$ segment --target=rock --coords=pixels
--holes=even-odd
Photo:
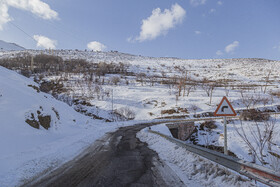
[[[39,129],[39,125],[38,121],[34,120],[36,119],[30,120],[31,119],[26,119],[26,121],[25,122],[30,125],[30,126],[34,128]]]
[[[42,115],[38,115],[38,117],[40,125],[46,129],[50,128],[51,118],[51,116],[49,115],[44,116]]]

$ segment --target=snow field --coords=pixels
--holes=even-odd
[[[141,141],[148,143],[149,147],[157,152],[162,161],[164,161],[172,170],[176,172],[183,182],[188,186],[190,185],[195,186],[237,186],[255,186],[254,184],[246,179],[244,179],[237,174],[231,171],[208,160],[193,154],[171,142],[157,135],[148,132],[147,129],[144,129],[138,133],[137,136]]]
[[[101,87],[103,91],[114,92],[113,99],[113,109],[128,107],[136,113],[136,120],[148,120],[168,116],[160,113],[164,110],[176,109],[180,108],[188,109],[188,113],[175,113],[171,115],[188,115],[192,119],[194,114],[200,114],[206,112],[214,112],[222,97],[228,93],[228,98],[235,110],[247,108],[241,99],[241,89],[245,95],[264,98],[268,98],[269,102],[265,104],[261,102],[254,103],[251,107],[259,107],[274,108],[280,104],[280,97],[271,96],[271,92],[279,92],[279,77],[280,73],[279,62],[259,59],[211,59],[187,60],[172,58],[155,58],[138,56],[114,52],[98,52],[65,50],[49,51],[42,51],[28,50],[23,52],[8,52],[0,51],[0,58],[22,56],[28,53],[34,55],[43,53],[57,55],[65,59],[85,59],[90,62],[97,63],[101,62],[112,63],[117,63],[121,62],[130,64],[129,70],[135,74],[144,73],[148,76],[160,76],[169,78],[174,76],[181,77],[187,72],[189,79],[200,81],[204,78],[210,81],[229,81],[229,84],[223,87],[216,87],[213,92],[212,104],[201,84],[197,86],[195,90],[191,91],[189,96],[181,96],[176,100],[178,90],[176,86],[169,87],[158,82],[153,86],[148,82],[144,83],[137,82],[135,76],[127,76],[128,86],[123,78],[116,86],[106,82]],[[116,129],[117,123],[110,125],[99,120],[95,120],[78,113],[64,103],[57,101],[48,94],[40,93],[27,85],[38,86],[36,83],[13,72],[0,67],[0,117],[1,121],[0,142],[1,153],[0,160],[0,186],[15,184],[30,177],[35,174],[49,168],[56,167],[60,164],[72,158],[92,142],[108,132]],[[97,95],[92,91],[94,87],[101,84],[88,84],[82,81],[83,74],[73,74],[68,81],[62,83],[72,89],[66,94],[85,99],[95,106],[91,111],[103,118],[111,119],[110,113],[112,109],[112,95],[97,100]],[[234,125],[239,128],[241,124],[237,121],[228,125],[228,142],[229,150],[233,151],[238,157],[250,161],[251,157],[248,153],[248,148],[236,133]],[[41,127],[39,130],[31,128],[25,121],[26,117],[32,113],[36,114],[38,110],[47,115],[51,115],[52,120],[50,129],[46,130]],[[206,144],[206,141],[214,141],[213,145],[223,146],[223,138],[215,133],[210,136],[201,136],[198,140],[200,144]],[[280,138],[275,135],[273,151],[279,153]],[[217,127],[214,132],[223,133],[223,125],[219,119],[216,123]],[[263,91],[266,77],[271,70],[266,94]],[[159,131],[170,132],[162,127],[152,127]],[[121,76],[121,75],[104,75],[104,80],[108,80],[113,76]],[[197,107],[196,111],[190,110],[193,104]],[[275,134],[280,133],[278,126],[275,130]],[[53,109],[59,112],[59,120]],[[59,77],[52,76],[45,79],[54,79]],[[224,180],[218,177],[217,182]],[[166,160],[173,157],[167,155]],[[186,168],[187,164],[178,168]],[[277,116],[277,125],[280,120]],[[176,160],[169,163],[182,161]],[[250,121],[243,124],[251,124]],[[194,159],[189,161],[198,162]],[[206,176],[208,180],[212,177]]]
[[[0,186],[15,186],[21,183],[39,173],[46,170],[57,167],[70,160],[107,132],[116,130],[118,124],[105,124],[98,120],[94,120],[77,112],[66,104],[62,102],[58,101],[48,94],[43,93],[39,93],[33,88],[27,85],[37,86],[36,83],[10,70],[0,67],[0,120],[1,118],[0,128]],[[38,109],[44,115],[51,115],[51,127],[47,130],[42,127],[39,129],[31,128],[25,121],[28,114],[33,113],[36,117]],[[56,111],[60,115],[57,117]]]

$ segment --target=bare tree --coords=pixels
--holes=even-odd
[[[111,82],[115,85],[117,85],[120,81],[120,77],[118,76],[115,76],[111,77]]]
[[[198,108],[196,105],[192,104],[189,109],[194,112],[194,117],[196,114],[196,110],[197,112]]]
[[[156,77],[152,75],[153,76],[150,76],[148,77],[150,82],[150,86],[154,86],[154,84],[156,81]]]
[[[229,87],[229,83],[225,80],[223,80],[222,84],[224,88],[226,96],[228,97],[230,91]]]
[[[187,89],[186,87],[187,95],[188,97],[191,92],[192,91],[193,91],[195,87],[192,85],[188,85]]]
[[[98,101],[101,97],[101,95],[102,87],[98,85],[95,85],[93,93],[94,92],[96,94]]]
[[[214,89],[218,86],[214,83],[211,83],[203,82],[202,88],[206,93],[210,100],[209,104],[210,102],[210,106],[212,102],[212,97]]]
[[[253,97],[247,94],[246,95],[242,89],[240,92],[241,96],[241,100],[243,104],[244,104],[247,109],[248,111],[249,109],[253,103]]]
[[[240,124],[242,125],[238,129],[235,125],[235,129],[238,135],[239,135],[249,148],[252,154],[252,161],[256,163],[256,159],[263,165],[265,164],[264,155],[264,149],[273,138],[275,124],[275,120],[266,121],[262,123],[256,122],[255,120],[254,124],[247,124],[247,127],[245,131],[244,125],[240,119]]]
[[[136,75],[136,80],[140,82],[143,87],[144,80],[146,79],[146,74],[144,73],[140,73]]]
[[[268,73],[265,77],[265,83],[263,91],[263,93],[266,93],[267,88],[268,84],[270,81],[269,79],[271,74],[271,70],[270,69]],[[262,90],[262,87],[261,88]]]
[[[214,138],[212,134],[211,129],[207,129],[204,131],[206,132],[201,134],[203,138],[205,145],[206,148],[210,147],[208,146],[211,145],[211,142],[213,142]]]
[[[278,172],[280,171],[280,155],[276,153],[269,151],[270,155],[269,156],[271,168],[275,171]]]

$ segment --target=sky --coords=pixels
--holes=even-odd
[[[280,60],[280,0],[158,0],[42,0],[0,0],[0,40],[16,43],[28,49],[73,49],[101,51],[116,51],[138,55],[157,57],[174,57],[188,59],[233,58],[263,58]]]

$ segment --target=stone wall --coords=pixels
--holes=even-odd
[[[183,141],[187,140],[195,131],[195,127],[194,122],[182,122],[184,123],[167,124],[167,126],[172,133],[173,137],[176,138],[177,138]],[[177,132],[177,135],[173,134]]]

